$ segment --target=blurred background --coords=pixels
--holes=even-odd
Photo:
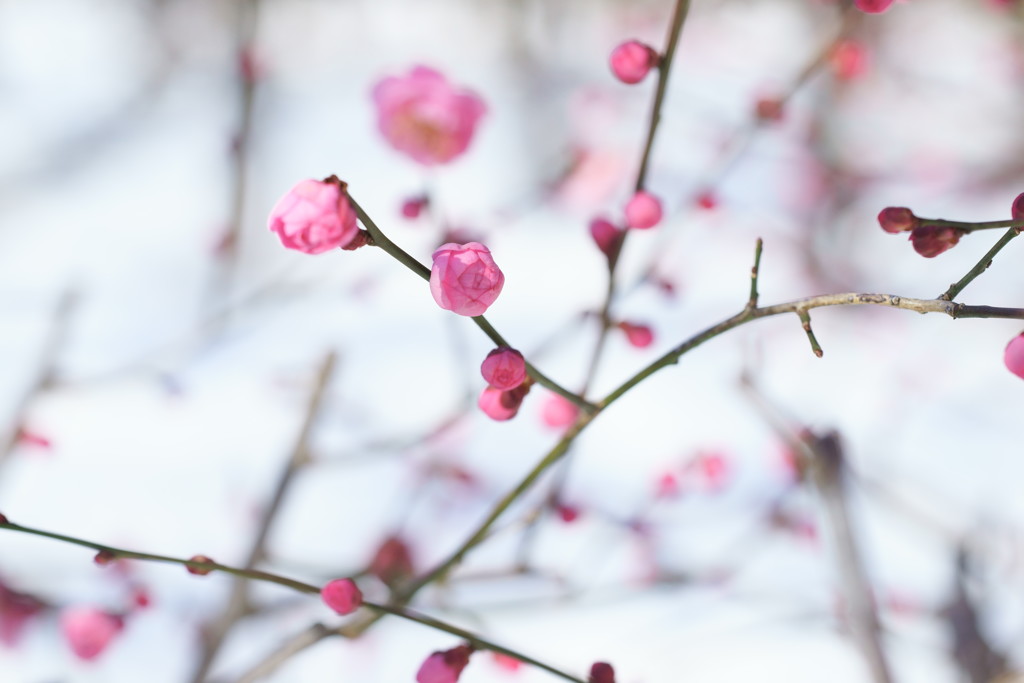
[[[311,256],[285,250],[265,226],[270,207],[299,180],[337,174],[388,236],[423,262],[445,240],[486,242],[507,279],[487,318],[547,375],[575,391],[585,384],[606,285],[606,266],[586,227],[599,214],[619,222],[640,160],[656,78],[627,87],[609,73],[608,53],[633,37],[662,50],[673,2],[662,0],[0,0],[0,510],[14,522],[135,550],[245,565],[259,528],[269,528],[260,567],[314,583],[356,574],[368,597],[385,600],[381,547],[424,571],[449,554],[559,438],[541,417],[547,392],[536,386],[513,421],[493,423],[475,408],[480,362],[493,346],[469,321],[437,308],[423,282],[376,249]],[[1007,681],[1024,663],[1024,508],[1020,380],[1003,367],[1002,351],[1023,325],[1007,320],[963,320],[871,307],[814,311],[823,358],[815,358],[795,315],[755,322],[709,342],[633,390],[578,438],[565,465],[544,478],[446,584],[418,594],[414,606],[582,677],[596,660],[613,662],[620,682],[875,681],[859,628],[875,606],[892,681]],[[667,207],[662,225],[630,237],[620,265],[613,318],[653,329],[654,343],[639,349],[613,329],[589,394],[599,398],[677,343],[739,311],[746,304],[755,239],[763,237],[762,304],[845,290],[933,298],[965,274],[1001,234],[981,231],[933,260],[877,226],[880,208],[906,205],[923,217],[1003,221],[1024,184],[1024,7],[1013,0],[906,0],[875,16],[829,0],[694,0],[671,76],[647,183]],[[0,679],[6,683],[236,680],[410,682],[428,653],[460,644],[454,637],[389,617],[358,639],[325,638],[271,669],[259,669],[276,647],[315,625],[344,623],[316,599],[273,586],[251,586],[243,615],[230,615],[231,576],[192,577],[179,566],[130,562],[100,569],[85,548],[0,530]],[[391,148],[377,131],[372,86],[422,63],[483,98],[489,108],[467,153],[449,165],[425,170]],[[94,661],[75,658],[58,626],[61,611],[88,604],[124,618],[124,628]],[[1020,243],[1012,243],[959,299],[972,304],[1024,306]],[[550,674],[476,653],[461,681],[556,681]],[[850,605],[851,547],[836,521],[837,499],[848,518],[872,599]],[[801,465],[826,451],[843,463],[845,495]],[[291,460],[305,456],[277,509],[268,506]],[[402,201],[428,195],[431,209],[414,220],[401,215]]]

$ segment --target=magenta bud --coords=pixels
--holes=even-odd
[[[614,669],[610,664],[603,662],[596,662],[591,668],[588,683],[616,683]]]
[[[613,74],[622,82],[628,84],[635,84],[643,80],[651,70],[660,64],[660,55],[650,46],[635,40],[631,40],[622,43],[613,50],[610,56],[610,64]]]
[[[334,611],[341,615],[346,615],[354,612],[362,605],[363,595],[355,582],[348,578],[330,580],[321,590],[321,597],[324,603]]]
[[[510,390],[522,384],[526,377],[526,370],[525,361],[521,353],[517,350],[505,347],[501,347],[491,351],[481,365],[481,374],[491,387],[504,391]]]
[[[878,222],[884,231],[894,234],[910,231],[919,226],[920,220],[909,208],[903,207],[885,207],[878,215]]]
[[[1013,338],[1006,347],[1004,354],[1004,362],[1007,368],[1014,374],[1024,379],[1024,333]]]
[[[648,229],[654,227],[662,220],[663,212],[660,200],[655,195],[642,190],[635,193],[627,203],[625,209],[626,224],[631,228],[640,229]]]
[[[957,228],[938,226],[926,226],[913,229],[910,236],[915,251],[926,258],[932,258],[948,250],[957,244],[963,232]]]
[[[195,567],[190,565],[186,565],[186,568],[189,573],[200,576],[204,576],[214,571],[214,567]],[[195,555],[190,558],[190,562],[204,564],[213,564],[213,560],[205,555]]]
[[[1024,220],[1024,193],[1020,193],[1015,199],[1012,205],[1011,210],[1012,219],[1015,221],[1020,221]]]

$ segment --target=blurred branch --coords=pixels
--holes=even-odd
[[[328,353],[321,364],[313,390],[310,396],[301,428],[290,455],[280,475],[269,503],[264,511],[244,566],[247,571],[253,569],[265,558],[267,551],[266,545],[272,525],[281,508],[286,494],[296,474],[309,460],[309,443],[313,428],[321,411],[326,390],[331,381],[336,364],[336,354]],[[201,683],[206,677],[227,635],[235,624],[250,612],[248,579],[236,575],[227,605],[219,617],[204,629],[203,647],[192,679],[193,683]]]
[[[968,569],[969,558],[966,550],[962,547],[957,550],[954,596],[951,602],[941,613],[946,620],[953,637],[953,657],[960,668],[972,683],[994,683],[1000,676],[1010,673],[1010,668],[1006,659],[1002,654],[994,650],[982,633],[976,607],[967,589]]]

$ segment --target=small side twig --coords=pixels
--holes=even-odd
[[[763,247],[763,241],[761,237],[756,240],[754,263],[751,269],[751,280],[750,293],[746,309],[751,311],[757,307],[759,297],[758,288],[759,271]]]
[[[796,312],[800,319],[803,329],[808,338],[812,351],[816,357],[821,358],[823,355],[823,351],[812,329],[810,317],[809,313],[805,310],[800,310]]]
[[[951,301],[975,279],[990,267],[995,256],[1014,238],[1021,233],[1021,228],[1011,227],[1000,239],[963,278],[950,286],[948,290],[937,298],[942,300]]]

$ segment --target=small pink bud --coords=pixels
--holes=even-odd
[[[614,669],[610,664],[603,662],[598,662],[592,665],[589,678],[587,683],[616,683]]]
[[[214,571],[213,567],[206,568],[204,567],[194,567],[186,564],[186,568],[189,573],[200,576],[204,576]],[[195,555],[190,558],[190,562],[205,564],[213,564],[213,560],[205,555]]]
[[[927,258],[932,258],[948,250],[957,244],[963,232],[958,229],[950,227],[927,225],[912,229],[910,239],[916,252]]]
[[[830,58],[832,69],[838,79],[849,81],[861,76],[865,72],[867,65],[867,52],[863,45],[857,41],[848,39],[839,41],[833,49]]]
[[[714,491],[719,491],[726,486],[732,473],[730,462],[726,455],[718,452],[707,452],[699,455],[693,466],[700,481],[707,490]]]
[[[525,384],[521,384],[510,390],[502,390],[489,386],[483,390],[478,399],[478,407],[490,418],[497,421],[506,421],[513,418],[517,414],[523,400],[530,388]]]
[[[655,489],[655,497],[661,499],[669,499],[678,497],[681,492],[681,487],[677,476],[671,472],[665,472],[658,478]]]
[[[864,12],[873,14],[885,12],[893,3],[894,0],[854,0],[854,4],[856,8]]]
[[[912,211],[911,209],[904,207],[885,207],[878,215],[878,222],[884,231],[894,234],[910,231],[919,226],[920,221]]]
[[[643,80],[652,69],[660,64],[660,55],[648,45],[635,40],[631,40],[622,43],[613,50],[610,57],[610,64],[613,74],[622,82],[628,84],[634,84]]]
[[[148,590],[140,586],[136,586],[133,591],[132,598],[134,605],[138,608],[143,609],[149,607],[151,604],[151,598]]]
[[[621,322],[618,326],[625,334],[629,343],[636,348],[645,348],[653,343],[653,331],[648,325],[634,324],[627,322]]]
[[[101,566],[106,566],[111,564],[117,560],[117,556],[112,552],[108,550],[101,550],[95,555],[93,560],[96,565]]]
[[[418,66],[405,76],[385,78],[374,87],[372,96],[377,108],[378,128],[393,148],[407,155],[420,164],[430,166],[447,163],[464,153],[469,146],[479,120],[486,112],[486,105],[475,93],[453,87],[442,74],[430,68]]]
[[[63,611],[60,618],[60,625],[63,635],[76,656],[84,660],[93,660],[104,651],[111,641],[123,628],[123,619],[96,608],[86,607],[73,607]]]
[[[468,664],[469,658],[474,651],[472,647],[467,645],[463,645],[446,651],[438,651],[431,654],[422,664],[416,676],[416,683],[457,683],[462,672]]]
[[[430,289],[434,299],[440,307],[460,315],[472,317],[482,315],[497,298],[504,284],[504,276],[494,261],[488,248],[476,241],[465,244],[446,243],[434,251],[430,282]]]
[[[1012,205],[1011,210],[1012,219],[1015,221],[1020,221],[1024,220],[1024,193],[1020,193],[1015,199]]]
[[[600,251],[610,258],[618,249],[622,241],[625,232],[604,218],[595,218],[590,223],[589,228],[591,236]]]
[[[353,613],[361,606],[363,599],[361,591],[351,579],[344,578],[330,581],[321,589],[321,598],[326,605],[340,615],[345,615]]]
[[[406,580],[414,574],[414,565],[409,547],[402,539],[396,536],[390,536],[380,545],[370,563],[369,572],[389,586],[393,586]]]
[[[558,503],[555,507],[556,512],[563,523],[570,524],[576,521],[581,516],[581,509],[577,506],[565,503]]]
[[[481,374],[491,387],[504,391],[513,389],[522,384],[526,377],[526,368],[524,358],[519,351],[505,347],[501,347],[491,351],[481,365]]]
[[[545,400],[542,408],[542,412],[541,416],[544,423],[551,428],[560,429],[568,427],[574,423],[578,416],[579,412],[578,406],[567,399],[558,394],[551,393]]]
[[[663,214],[660,200],[654,195],[642,190],[635,193],[626,205],[625,210],[626,223],[629,227],[639,229],[648,229],[657,225],[662,219]]]
[[[511,672],[516,672],[521,668],[522,662],[516,658],[496,652],[493,655],[493,661],[501,669]]]
[[[429,200],[427,196],[422,195],[417,197],[409,198],[403,201],[401,208],[401,212],[404,217],[411,220],[418,218],[428,205]]]
[[[697,195],[696,202],[698,207],[705,210],[712,210],[718,207],[718,198],[711,190],[704,190]]]
[[[1004,354],[1004,362],[1007,368],[1014,374],[1024,379],[1024,333],[1011,339],[1006,348]]]
[[[277,234],[285,247],[309,254],[317,254],[346,246],[359,232],[354,211],[348,199],[345,185],[335,175],[323,181],[309,179],[300,182],[281,198],[271,211],[268,222],[269,229]]]
[[[784,104],[780,99],[768,97],[764,97],[757,100],[755,106],[755,115],[760,121],[767,122],[773,122],[782,121],[784,114]]]

